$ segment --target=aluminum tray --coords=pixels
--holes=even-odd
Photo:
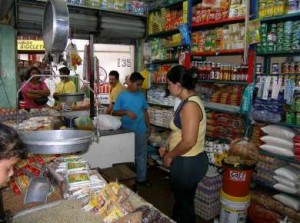
[[[61,94],[57,95],[59,99],[60,102],[76,102],[83,101],[84,99],[84,93],[64,93],[66,94]]]
[[[93,139],[93,132],[84,130],[45,130],[43,131],[34,131],[30,133],[20,133],[20,136],[26,146],[27,152],[38,154],[60,154],[77,152],[82,151],[86,151]]]

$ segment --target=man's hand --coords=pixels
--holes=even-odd
[[[130,111],[127,111],[126,113],[129,118],[135,120],[137,118],[136,114]]]

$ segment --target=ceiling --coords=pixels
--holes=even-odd
[[[95,43],[106,43],[119,44],[126,43],[124,44],[132,43],[137,39],[144,38],[146,31],[146,16],[127,14],[129,13],[118,13],[107,10],[100,10],[86,7],[74,6],[68,5],[71,35],[72,38],[77,39],[89,39],[90,35],[93,34]],[[19,36],[38,36],[42,37],[42,30],[44,11],[46,3],[41,1],[23,0],[16,0],[15,26]]]

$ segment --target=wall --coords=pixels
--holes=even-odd
[[[16,94],[17,90],[16,71],[16,35],[15,31],[13,27],[4,25],[0,25],[0,107],[9,108],[16,108]]]

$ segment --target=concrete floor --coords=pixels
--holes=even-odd
[[[150,203],[159,210],[168,216],[171,216],[172,209],[174,201],[170,189],[168,178],[168,173],[165,171],[160,169],[156,166],[150,166],[148,169],[148,178],[151,182],[152,184],[152,188],[149,188],[139,187],[137,193],[147,201]],[[214,220],[208,221],[201,219],[198,215],[197,218],[196,223],[212,223],[213,221]]]

